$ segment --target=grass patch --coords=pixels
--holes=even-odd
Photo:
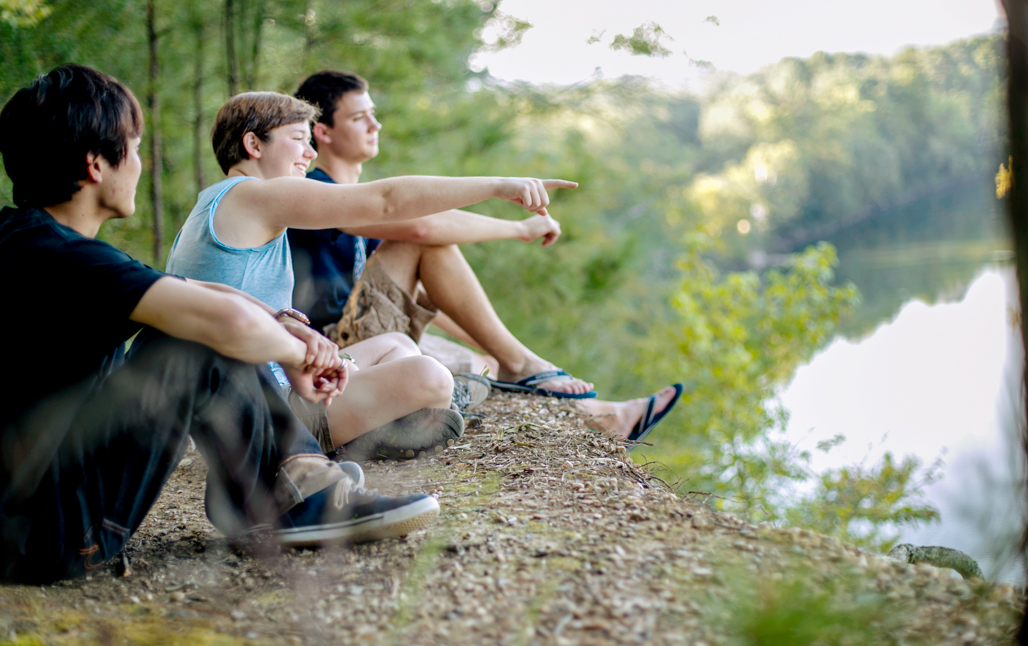
[[[731,638],[732,646],[872,646],[896,643],[890,634],[903,617],[905,606],[889,602],[880,593],[868,590],[861,580],[837,575],[826,579],[813,570],[792,571],[784,578],[776,580],[735,570],[725,576],[726,593],[710,608],[715,620]]]

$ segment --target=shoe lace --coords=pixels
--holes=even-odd
[[[469,408],[473,403],[473,397],[470,389],[467,384],[460,381],[455,381],[453,391],[452,400],[461,414],[466,414]]]
[[[351,504],[351,499],[358,497],[366,497],[372,495],[366,490],[356,486],[355,482],[348,476],[345,476],[336,483],[332,503],[335,508],[340,510]]]

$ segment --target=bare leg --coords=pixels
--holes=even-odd
[[[624,438],[628,436],[645,413],[647,405],[648,397],[620,402],[612,402],[594,399],[577,401],[576,406],[583,412],[593,417],[588,421],[589,425],[604,431],[613,436]],[[667,387],[658,392],[654,408],[654,413],[663,411],[673,398],[676,390],[672,387]]]
[[[430,246],[409,243],[385,242],[376,253],[383,268],[397,284],[413,295],[420,280],[431,300],[462,329],[489,355],[498,363],[498,380],[513,381],[535,373],[554,368],[553,364],[537,356],[512,335],[499,318],[475,275],[456,245]],[[539,384],[545,388],[570,393],[584,393],[592,389],[592,385],[574,378],[556,380]]]
[[[472,360],[472,373],[480,375],[486,374],[491,376],[499,374],[498,362],[491,356],[473,353]]]
[[[328,409],[328,420],[333,442],[340,446],[367,432],[422,408],[449,408],[452,399],[453,381],[449,371],[434,359],[422,356],[410,356],[362,368],[352,373],[344,393],[336,398]]]
[[[400,333],[387,333],[372,337],[346,347],[344,351],[353,357],[358,369],[373,366],[403,358],[421,355],[421,351],[408,335]]]

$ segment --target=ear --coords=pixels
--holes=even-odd
[[[254,132],[246,132],[243,136],[243,142],[244,148],[252,159],[259,159],[261,156],[261,147],[262,143],[259,137]]]
[[[100,162],[101,156],[96,153],[90,152],[86,154],[86,167],[87,175],[86,180],[98,184],[102,182],[102,174],[103,170]]]
[[[331,144],[331,139],[329,133],[329,128],[324,123],[318,122],[314,124],[312,131],[312,137],[320,144]]]

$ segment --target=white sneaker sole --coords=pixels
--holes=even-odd
[[[285,529],[274,531],[273,535],[276,541],[285,546],[299,547],[342,542],[356,543],[404,536],[413,532],[430,526],[439,512],[438,500],[430,496],[399,508],[349,521],[319,525],[311,527]]]

